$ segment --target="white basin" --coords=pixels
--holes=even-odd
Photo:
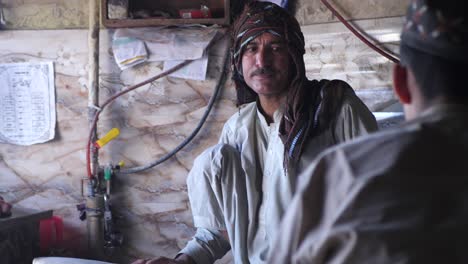
[[[34,259],[32,264],[114,264],[112,263],[93,260],[83,259],[74,258],[56,257],[40,257]]]

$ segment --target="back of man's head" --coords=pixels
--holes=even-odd
[[[401,64],[410,68],[414,74],[417,83],[426,100],[431,100],[437,97],[442,96],[452,101],[460,103],[468,103],[468,90],[461,80],[468,71],[468,10],[466,1],[454,0],[412,0],[409,6],[401,37],[400,53],[401,57]]]

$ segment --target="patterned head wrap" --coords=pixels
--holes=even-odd
[[[467,5],[465,1],[453,0],[412,0],[408,8],[406,19],[402,32],[401,39],[401,43],[415,49],[435,56],[454,61],[468,63],[468,18]],[[406,54],[402,53],[402,60],[404,63]]]
[[[296,67],[296,76],[294,76],[292,81],[297,81],[305,77],[305,70],[303,58],[304,51],[304,38],[297,20],[283,9],[275,4],[268,2],[252,1],[247,4],[237,20],[233,24],[231,35],[233,44],[231,52],[231,60],[233,71],[233,79],[236,85],[238,101],[239,105],[254,101],[257,97],[256,93],[246,84],[242,75],[242,55],[245,47],[251,41],[262,34],[267,32],[280,37],[287,43],[288,50],[291,58]]]
[[[247,4],[237,20],[233,24],[231,31],[232,42],[231,55],[231,60],[233,71],[233,79],[236,85],[238,105],[248,103],[256,100],[258,96],[245,82],[242,73],[242,56],[245,46],[252,40],[266,32],[279,36],[285,41],[288,50],[292,72],[287,94],[285,112],[280,125],[280,136],[285,146],[285,164],[287,164],[289,159],[296,161],[299,159],[302,148],[311,123],[309,116],[310,108],[316,106],[310,96],[310,86],[307,85],[307,81],[303,56],[305,52],[305,47],[304,38],[298,22],[295,18],[285,10],[275,4],[268,2],[252,1]],[[295,151],[288,151],[293,148]],[[298,148],[294,148],[297,144]]]

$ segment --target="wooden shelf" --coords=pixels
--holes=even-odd
[[[149,17],[147,18],[109,18],[108,13],[108,4],[109,0],[101,0],[102,24],[106,27],[112,28],[133,27],[165,26],[172,25],[197,24],[214,25],[212,24],[225,25],[229,25],[230,21],[230,17],[229,0],[209,0],[201,1],[202,3],[206,3],[209,8],[214,7],[212,13],[214,17],[210,18],[198,18],[194,19],[174,18]],[[163,8],[182,9],[192,8],[195,6],[200,6],[200,1],[182,0],[172,0],[170,1],[164,1]],[[139,0],[139,8],[148,9],[153,8],[159,3],[153,3],[160,1],[143,0]],[[133,3],[138,1],[133,0],[129,0]]]

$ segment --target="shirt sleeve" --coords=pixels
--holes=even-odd
[[[220,231],[203,228],[198,228],[195,235],[179,253],[180,254],[185,254],[189,256],[198,264],[210,263],[214,263],[218,259],[222,258],[230,249],[230,245],[228,241],[224,238]]]

